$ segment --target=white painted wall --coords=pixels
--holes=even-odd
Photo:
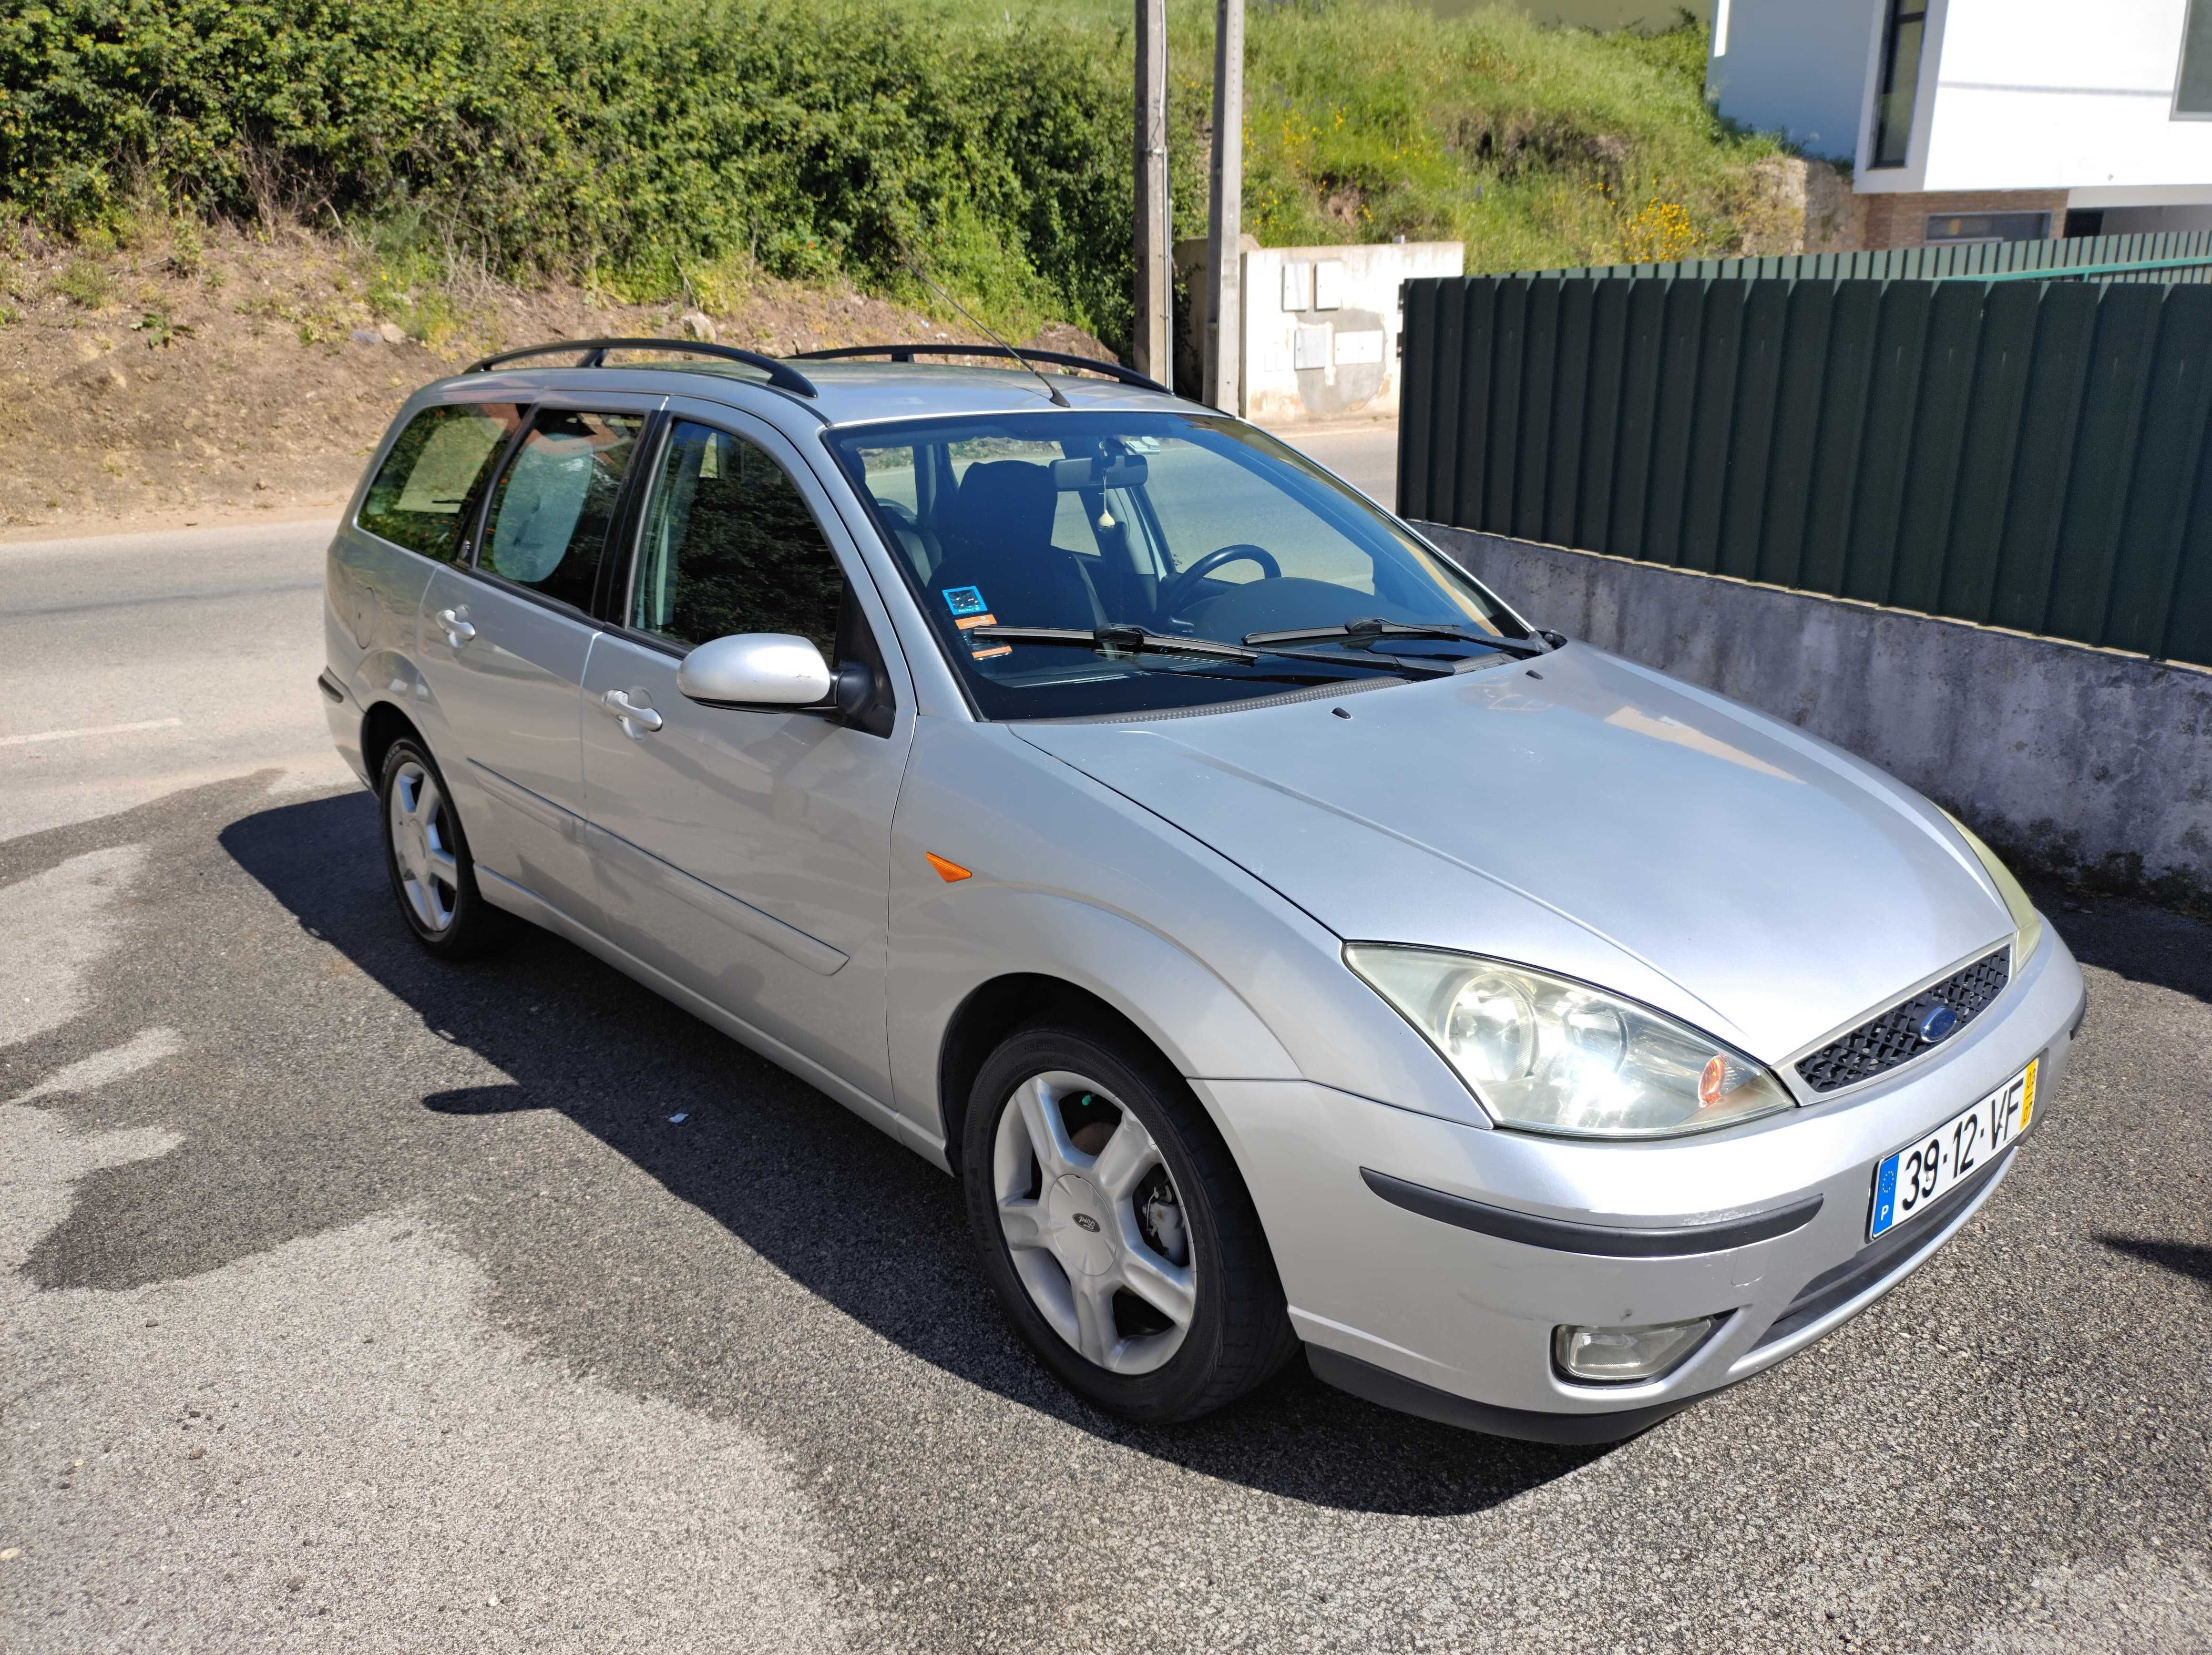
[[[1464,269],[1464,244],[1454,241],[1255,249],[1246,251],[1242,262],[1245,343],[1243,414],[1261,425],[1283,426],[1327,419],[1395,416],[1401,377],[1397,347],[1403,327],[1399,288],[1407,278],[1460,276]]]
[[[1780,132],[1806,154],[1848,160],[1858,151],[1869,91],[1872,49],[1886,13],[1881,0],[1717,0],[1705,92],[1724,117],[1757,130]]]
[[[2071,190],[2073,206],[2129,206],[2212,201],[2212,120],[2172,118],[2187,0],[1930,0],[1908,166],[1870,170],[1871,116],[1887,0],[1717,0],[1706,90],[1723,116],[1761,130],[1778,130],[1810,154],[1854,159],[1857,192]]]
[[[1932,91],[1914,135],[1910,166],[1868,173],[1863,149],[1856,189],[1947,191],[2029,189],[2138,191],[2212,185],[2212,120],[2171,118],[2187,0],[1931,0],[1929,61],[1922,65],[1923,91]],[[2100,204],[2086,192],[2074,205]]]
[[[2189,186],[2212,186],[2212,121],[2172,118],[2187,0],[1930,0],[1927,52],[1920,63],[1920,99],[1907,167],[1869,170],[1871,130],[1861,132],[1856,188],[1865,195],[1892,191],[2075,191],[2072,206],[2105,206],[2096,191],[2112,191],[2111,204],[2151,194],[2174,203]],[[1874,60],[1869,60],[1864,102],[1874,103]],[[1804,11],[1818,11],[1824,0],[1802,0]]]

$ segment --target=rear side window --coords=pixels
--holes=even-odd
[[[467,403],[428,408],[415,416],[393,444],[368,491],[357,520],[362,529],[424,555],[451,562],[457,555],[466,512],[485,476],[523,415],[520,406],[513,403]]]
[[[491,512],[477,561],[477,567],[588,613],[622,482],[645,419],[638,415],[550,410],[540,412],[492,493]]]

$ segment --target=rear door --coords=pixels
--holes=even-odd
[[[585,678],[583,749],[586,802],[608,936],[622,947],[878,1102],[889,1101],[883,979],[890,826],[912,724],[891,691],[889,618],[818,482],[780,433],[734,409],[670,419],[645,477],[637,537]],[[815,640],[828,661],[861,660],[879,673],[881,701],[857,722],[818,711],[700,706],[680,694],[675,679],[683,654],[713,638],[745,632],[792,633]]]
[[[592,616],[607,573],[607,546],[622,511],[631,459],[658,399],[548,397],[536,406],[490,489],[477,533],[461,561],[434,572],[422,603],[418,660],[459,751],[439,755],[443,768],[465,767],[465,777],[449,778],[484,801],[466,825],[479,870],[514,884],[596,930],[599,919],[596,888],[582,836],[583,784],[579,743],[579,694],[599,626]]]
[[[517,402],[456,402],[420,407],[391,440],[351,520],[341,525],[331,548],[326,581],[325,632],[327,661],[332,674],[352,691],[352,701],[331,707],[333,733],[339,748],[374,788],[380,778],[368,774],[361,747],[361,707],[405,687],[416,651],[421,600],[436,564],[451,564],[460,553],[490,477],[527,411]]]

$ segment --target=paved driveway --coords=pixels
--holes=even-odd
[[[2125,904],[2052,914],[2089,967],[2093,1008],[2078,1064],[2000,1194],[1950,1247],[1868,1316],[1784,1366],[1609,1452],[1507,1444],[1384,1413],[1292,1373],[1234,1409],[1176,1431],[1134,1429],[1071,1402],[1009,1337],[972,1266],[953,1185],[829,1101],[563,944],[540,937],[474,967],[437,966],[412,947],[382,886],[371,802],[310,753],[317,627],[313,534],[241,549],[195,581],[173,557],[118,561],[103,597],[175,646],[87,721],[178,725],[0,746],[0,1647],[13,1649],[1111,1650],[2202,1650],[2212,1619],[2212,930]],[[19,573],[0,591],[0,676],[35,658],[49,700],[0,700],[0,738],[64,727],[73,686],[112,668],[52,648],[52,592]],[[265,687],[265,718],[209,731],[188,699],[227,672]]]

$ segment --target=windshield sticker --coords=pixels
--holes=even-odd
[[[972,658],[980,660],[1012,652],[1012,646],[1001,643],[994,644],[988,640],[971,634],[968,639]],[[995,615],[987,612],[981,615],[960,618],[956,621],[956,626],[964,633],[973,628],[997,625]]]
[[[954,617],[956,627],[964,634],[978,627],[997,625],[995,615],[989,612],[978,587],[966,586],[943,590],[942,593]],[[1012,653],[1012,646],[1003,644],[991,645],[988,640],[971,636],[967,640],[973,659],[980,660]]]

